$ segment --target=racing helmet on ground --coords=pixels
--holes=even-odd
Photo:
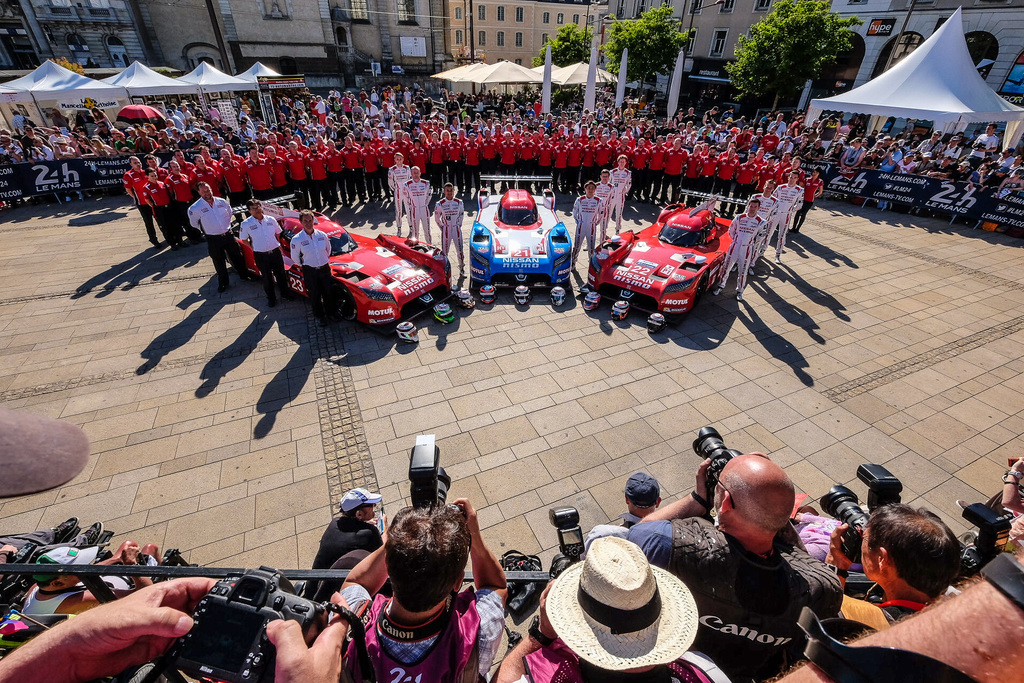
[[[564,288],[560,286],[553,287],[550,292],[551,299],[553,306],[559,306],[564,303],[566,292]]]
[[[480,301],[486,304],[490,304],[494,303],[496,297],[495,293],[495,289],[493,285],[483,285],[480,289]]]
[[[583,306],[584,310],[591,311],[596,310],[600,304],[601,298],[600,293],[591,290],[586,296],[583,301]]]
[[[445,324],[451,323],[455,318],[454,312],[450,305],[446,303],[438,303],[433,309],[433,314],[436,320]]]
[[[462,308],[469,309],[474,308],[476,302],[470,291],[466,289],[461,289],[456,292],[456,298],[458,306]]]
[[[520,285],[515,288],[514,295],[515,300],[518,305],[528,305],[532,297],[532,292],[528,286]]]
[[[665,329],[668,324],[664,315],[656,312],[651,314],[648,318],[647,325],[649,333],[658,333]]]
[[[398,337],[403,341],[409,343],[419,343],[418,331],[415,325],[411,321],[406,321],[399,324],[396,329]]]
[[[621,321],[626,319],[629,311],[629,303],[620,299],[613,306],[611,312],[611,317],[616,320]]]

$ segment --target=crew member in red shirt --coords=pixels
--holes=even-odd
[[[582,168],[581,175],[581,183],[598,180],[598,175],[596,171],[596,140],[588,140],[583,142]]]
[[[714,180],[717,169],[718,161],[718,156],[715,149],[706,146],[700,157],[701,166],[700,170],[699,185],[702,192],[711,193],[714,187]]]
[[[476,135],[467,138],[463,145],[463,150],[465,161],[465,168],[464,185],[458,189],[464,194],[471,191],[480,186],[480,174],[482,163],[482,147],[481,140]]]
[[[130,169],[123,176],[123,184],[126,192],[133,200],[143,220],[149,240],[154,247],[160,247],[160,242],[156,236],[153,212],[145,197],[144,187],[148,181],[148,177],[143,168],[141,160],[136,156],[129,157]]]
[[[580,174],[582,169],[582,163],[584,147],[583,143],[578,137],[572,136],[569,140],[567,146],[567,169],[566,173],[569,185],[568,192],[575,192],[581,188]]]
[[[167,184],[160,180],[157,170],[150,170],[148,174],[148,180],[142,190],[146,201],[151,208],[162,233],[169,244],[172,250],[177,250],[182,246],[181,237],[172,214],[171,203],[171,191]]]
[[[380,144],[379,141],[371,141],[363,145],[363,154],[364,176],[368,201],[383,201],[383,187],[381,183],[382,177],[379,155]]]
[[[344,157],[341,151],[337,147],[336,143],[333,139],[327,141],[327,150],[323,153],[327,161],[327,169],[328,177],[327,181],[329,201],[332,206],[337,206],[344,202],[339,198],[344,197],[344,179],[343,175],[344,167]]]
[[[641,138],[637,146],[632,152],[628,153],[632,170],[632,181],[629,198],[642,201],[649,193],[649,183],[648,166],[650,158],[650,150],[645,139]]]
[[[806,218],[807,213],[812,209],[815,201],[823,192],[823,181],[820,176],[820,172],[817,168],[811,170],[811,175],[804,180],[804,193],[803,202],[800,209],[796,213],[793,225],[789,232],[792,233],[799,233]]]
[[[570,190],[567,168],[568,169],[569,144],[566,138],[562,138],[553,143],[554,160],[553,183],[556,191],[562,194],[568,194]]]
[[[682,175],[687,163],[688,153],[686,149],[682,147],[681,139],[677,137],[672,141],[672,146],[665,155],[664,175],[665,179],[662,191],[661,203],[668,204],[677,201],[681,186]]]
[[[482,159],[481,172],[485,174],[492,174],[496,171],[497,161],[497,142],[487,129],[483,129],[483,137],[480,142]]]
[[[343,174],[346,182],[345,194],[348,206],[354,206],[357,194],[361,202],[366,202],[366,188],[364,182],[364,152],[355,142],[354,136],[350,135],[345,138],[344,146],[341,151],[344,157],[345,167]]]
[[[510,133],[506,132],[503,137],[502,141],[498,144],[498,150],[501,168],[500,173],[508,176],[515,175],[516,171],[516,163],[518,155],[518,145]]]
[[[203,156],[196,157],[195,168],[193,172],[193,191],[198,192],[198,183],[205,182],[210,185],[211,189],[217,197],[223,196],[222,185],[222,175],[219,169],[219,165],[216,167],[210,165]]]
[[[307,158],[305,152],[301,149],[296,141],[291,141],[289,145],[289,150],[284,156],[288,169],[292,192],[297,195],[302,206],[308,208],[310,204],[310,197],[311,185],[307,170]]]
[[[548,137],[542,137],[540,141],[537,145],[537,174],[551,178],[552,173],[553,159],[554,155],[553,144]]]
[[[259,199],[268,199],[273,196],[271,170],[269,165],[259,153],[258,148],[254,146],[249,149],[248,155],[244,162],[246,177],[253,196]],[[187,225],[187,215],[185,221]]]
[[[175,224],[175,230],[181,235],[187,235],[190,241],[195,244],[205,241],[202,232],[190,225],[187,215],[187,210],[193,201],[194,195],[193,188],[195,183],[195,179],[192,173],[183,170],[175,159],[168,163],[169,173],[165,181],[171,192],[171,217]]]
[[[237,207],[246,203],[250,195],[245,179],[246,170],[240,159],[236,157],[227,149],[222,149],[220,167],[229,201],[232,207]]]
[[[648,166],[648,186],[647,201],[651,203],[657,203],[661,194],[663,193],[663,189],[665,178],[664,170],[665,166],[665,159],[668,149],[663,136],[658,136],[650,148],[650,156]]]
[[[699,144],[695,146],[693,151],[687,155],[685,171],[685,188],[689,191],[698,191],[699,187],[699,175],[702,164],[701,154],[704,149],[704,145]]]
[[[277,147],[274,145],[267,145],[264,150],[265,159],[270,171],[271,177],[272,197],[280,197],[288,194],[287,162],[281,157],[277,156]]]
[[[724,197],[731,196],[735,188],[734,177],[736,169],[740,162],[734,149],[731,145],[726,154],[720,156],[717,169],[714,192]]]
[[[307,166],[309,173],[311,186],[310,197],[316,210],[320,211],[324,210],[330,198],[330,192],[328,187],[327,158],[325,151],[321,151],[318,147],[311,147],[307,159]]]
[[[760,167],[759,161],[756,158],[752,157],[740,164],[737,168],[735,181],[737,186],[736,191],[736,197],[743,199],[747,199],[753,194],[757,187],[757,180]]]

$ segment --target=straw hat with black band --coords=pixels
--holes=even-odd
[[[680,658],[692,644],[698,627],[698,612],[693,596],[680,580],[665,570],[651,566],[639,547],[621,538],[607,537],[598,539],[592,544],[584,562],[570,566],[552,585],[546,603],[547,618],[558,636],[580,658],[601,669],[612,671],[620,671],[670,663]]]

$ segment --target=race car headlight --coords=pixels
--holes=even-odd
[[[696,276],[693,276],[681,281],[670,284],[664,288],[665,294],[683,291],[691,287],[696,280]]]
[[[395,297],[389,290],[382,290],[360,287],[360,291],[368,298],[372,300],[380,301],[395,302]]]

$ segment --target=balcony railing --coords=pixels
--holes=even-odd
[[[113,8],[63,6],[49,5],[35,6],[38,18],[43,20],[79,22],[120,23],[131,24],[130,15],[124,10]]]

